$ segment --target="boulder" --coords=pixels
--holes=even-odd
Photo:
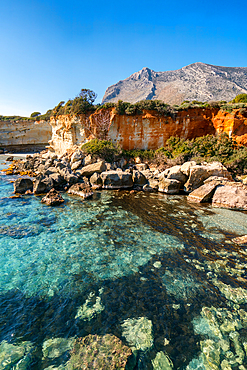
[[[59,192],[57,192],[53,187],[46,195],[46,196],[42,198],[41,203],[44,203],[51,206],[56,206],[62,204],[60,203],[64,203],[64,199],[62,197]]]
[[[210,202],[214,194],[216,188],[219,184],[219,182],[215,181],[211,181],[207,183],[206,183],[193,191],[188,195],[187,200],[193,202],[201,203],[206,202]]]
[[[169,194],[178,194],[181,188],[182,184],[178,180],[172,179],[168,179],[164,178],[159,182],[159,186],[158,190],[159,192],[163,192]]]
[[[24,194],[25,192],[29,190],[32,191],[33,189],[33,183],[31,179],[25,178],[18,178],[14,183],[14,193]]]
[[[50,176],[49,175],[51,174],[59,172],[57,171],[59,170],[55,167],[49,167],[49,168],[45,170],[44,175]]]
[[[147,182],[147,180],[145,176],[140,172],[136,170],[134,170],[132,176],[132,178],[134,185],[141,186],[145,185]]]
[[[133,186],[132,174],[121,171],[108,171],[106,172],[102,172],[101,175],[102,183],[102,187],[106,189],[120,189],[129,188]]]
[[[148,169],[148,165],[144,163],[139,163],[135,165],[136,169],[136,170],[141,171],[147,170]]]
[[[148,184],[150,187],[156,191],[158,191],[159,185],[159,181],[154,179],[149,179]]]
[[[85,176],[89,177],[93,175],[95,172],[100,173],[104,171],[105,171],[106,167],[105,166],[105,161],[100,161],[86,166],[84,167],[79,171],[77,171],[77,174],[81,177]]]
[[[74,184],[78,182],[78,178],[75,174],[71,173],[71,171],[67,168],[63,168],[59,170],[60,174],[66,183],[70,184],[70,185]]]
[[[33,185],[33,193],[35,194],[39,194],[46,193],[52,189],[53,187],[53,182],[51,178],[42,176],[40,176],[36,178]]]
[[[174,166],[172,167],[167,169],[163,172],[161,173],[160,177],[165,177],[169,179],[174,179],[179,181],[184,185],[188,178],[181,170],[181,166]]]
[[[56,189],[61,187],[61,186],[65,185],[66,181],[64,179],[60,174],[56,173],[51,173],[49,176],[50,179],[52,180],[54,188]]]
[[[90,178],[90,180],[89,180],[91,185],[94,186],[96,185],[100,187],[102,186],[102,181],[101,177],[99,173],[95,172]]]
[[[96,162],[96,158],[95,160],[92,155],[88,154],[90,155],[87,155],[84,159],[84,166],[86,166],[92,164]]]
[[[189,176],[190,172],[190,168],[195,166],[198,164],[194,161],[188,161],[181,165],[180,169],[182,173],[183,173],[187,176]]]
[[[86,156],[85,155],[81,150],[76,150],[72,155],[70,160],[71,164],[75,163],[79,161],[84,160],[82,159]]]
[[[73,171],[77,170],[81,165],[82,167],[82,163],[83,161],[82,160],[78,160],[78,161],[72,163],[71,166],[71,170]]]
[[[212,201],[212,205],[215,207],[219,207],[232,209],[239,210],[247,210],[247,186],[243,185],[240,183],[229,183],[223,186],[218,186],[213,197]]]
[[[219,162],[214,162],[206,164],[193,166],[190,167],[190,172],[188,181],[185,183],[184,187],[187,192],[190,192],[201,186],[206,179],[212,176],[223,177],[228,178],[226,179],[232,180],[232,178],[230,174],[224,166]]]
[[[92,197],[93,193],[91,187],[86,184],[82,183],[78,183],[76,184],[71,186],[68,191],[68,194],[77,195],[85,199]]]

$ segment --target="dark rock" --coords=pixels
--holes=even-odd
[[[89,180],[91,185],[95,185],[102,186],[102,180],[100,174],[95,172],[90,178],[90,180]]]
[[[102,183],[102,187],[106,189],[116,189],[131,188],[133,185],[132,174],[121,171],[108,171],[106,172],[102,172],[101,175]]]
[[[56,206],[62,204],[60,203],[64,203],[64,200],[59,192],[58,192],[53,188],[48,192],[44,198],[42,198],[41,202],[51,206]]]
[[[39,194],[46,193],[52,189],[53,187],[53,182],[51,178],[42,176],[40,176],[35,179],[33,187],[33,193],[35,194]]]
[[[14,193],[18,193],[23,194],[27,191],[29,190],[32,191],[33,189],[33,183],[31,179],[25,178],[18,178],[14,183]]]
[[[14,160],[14,156],[9,156],[11,157],[7,157],[6,160],[7,161],[13,161]]]
[[[140,172],[136,170],[134,170],[132,176],[132,178],[134,185],[141,186],[145,185],[147,182],[147,180],[145,176]]]

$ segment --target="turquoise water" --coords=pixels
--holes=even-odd
[[[231,241],[233,237],[247,234],[247,213],[216,209],[210,206],[189,204],[184,196],[106,191],[96,192],[91,200],[83,201],[79,198],[64,194],[65,204],[52,208],[40,203],[41,197],[25,196],[18,198],[11,198],[13,190],[12,177],[0,174],[0,344],[0,369],[32,369],[61,368],[70,357],[68,344],[76,337],[83,337],[89,334],[114,334],[126,344],[136,349],[136,369],[158,369],[157,360],[161,353],[169,357],[175,369],[202,369],[227,367],[235,369],[247,366],[247,329],[244,317],[247,301],[246,248],[238,246]],[[25,341],[29,346],[20,357],[21,365],[1,365],[1,356],[6,359],[9,350],[23,348]],[[44,349],[49,340],[56,341],[58,354],[48,356]],[[139,343],[138,332],[143,325],[147,336],[146,341]],[[239,323],[229,331],[221,328],[230,321]],[[220,355],[212,360],[211,351]],[[238,341],[232,339],[232,333],[237,333]],[[224,319],[218,320],[223,311]],[[225,348],[221,343],[224,339]]]

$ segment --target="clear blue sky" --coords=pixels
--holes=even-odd
[[[148,67],[156,71],[174,70],[195,62],[202,62],[217,65],[247,67],[247,42],[246,21],[247,5],[246,0],[234,1],[169,1],[144,0],[140,1],[128,0],[103,1],[65,0],[1,0],[0,5],[0,115],[12,115],[16,114],[28,116],[35,111],[45,112],[56,105],[62,100],[73,98],[84,88],[93,89],[98,95],[97,102],[100,102],[107,87],[125,78],[144,67]]]

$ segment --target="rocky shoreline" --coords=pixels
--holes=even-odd
[[[191,202],[203,203],[212,202],[213,207],[221,207],[238,210],[247,210],[247,178],[239,178],[235,182],[227,169],[219,162],[197,164],[194,160],[180,165],[173,166],[163,171],[156,167],[143,162],[137,157],[133,163],[127,161],[124,157],[114,163],[107,163],[104,159],[90,155],[86,155],[82,150],[78,149],[60,156],[50,151],[46,151],[32,155],[27,155],[25,159],[14,160],[14,158],[7,158],[13,161],[8,169],[3,171],[8,175],[18,174],[22,176],[14,181],[14,194],[33,194],[37,195],[46,194],[47,204],[54,205],[60,202],[52,202],[49,198],[57,197],[58,191],[66,191],[70,194],[80,196],[84,199],[91,197],[95,190],[108,189],[153,192],[160,192],[168,194],[188,194],[187,200]]]

